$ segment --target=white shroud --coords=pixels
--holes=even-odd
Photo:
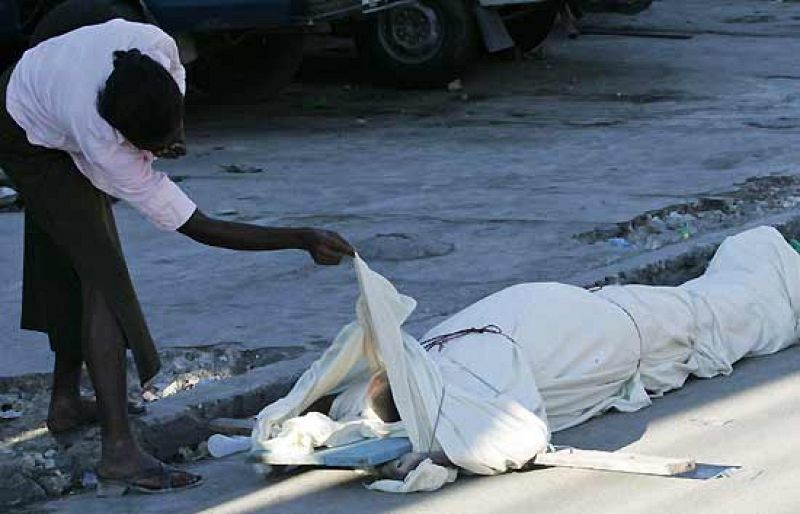
[[[775,352],[797,342],[800,299],[800,257],[774,228],[760,227],[729,238],[721,245],[704,275],[679,287],[611,286],[593,293],[577,287],[553,283],[520,284],[494,294],[470,306],[428,332],[423,340],[465,329],[497,325],[504,333],[466,334],[428,351],[400,328],[415,307],[414,299],[398,294],[394,287],[357,257],[355,263],[361,295],[357,307],[357,320],[344,328],[329,349],[305,372],[288,395],[260,412],[252,440],[254,450],[275,450],[276,437],[287,423],[323,395],[364,388],[363,384],[376,370],[385,369],[403,423],[391,425],[376,424],[375,419],[347,420],[348,440],[352,440],[353,423],[360,424],[361,438],[408,434],[415,451],[443,450],[454,464],[477,474],[492,474],[519,468],[548,446],[550,432],[573,426],[611,408],[632,412],[650,404],[650,397],[681,386],[690,373],[704,378],[732,371],[732,364],[743,357]]]

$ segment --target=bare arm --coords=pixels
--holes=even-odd
[[[263,251],[290,249],[300,249],[309,252],[316,263],[326,265],[338,264],[345,255],[355,255],[352,246],[338,234],[331,231],[308,228],[280,228],[266,227],[250,224],[226,221],[208,217],[198,209],[178,231],[196,241],[206,245],[236,250]]]

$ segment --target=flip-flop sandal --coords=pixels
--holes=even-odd
[[[188,490],[200,486],[204,481],[203,477],[168,466],[162,463],[159,468],[140,473],[129,478],[117,479],[103,478],[98,474],[97,497],[119,497],[131,491],[142,494],[163,494]],[[173,486],[173,476],[177,473],[185,474],[193,477],[193,481],[180,486]],[[158,477],[159,487],[153,488],[137,482]]]

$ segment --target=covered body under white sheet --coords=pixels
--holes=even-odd
[[[797,342],[800,299],[800,257],[774,228],[760,227],[729,238],[721,245],[704,275],[679,287],[611,286],[593,292],[577,287],[554,283],[519,284],[491,295],[463,310],[423,335],[423,340],[465,329],[496,325],[506,334],[468,334],[427,351],[400,327],[416,306],[412,298],[398,294],[392,285],[357,258],[355,262],[361,294],[357,307],[357,320],[344,328],[330,348],[306,371],[288,395],[261,411],[252,439],[254,450],[307,451],[315,446],[340,444],[364,437],[408,435],[416,451],[443,450],[455,465],[478,474],[494,474],[521,467],[547,446],[551,432],[573,426],[609,409],[632,411],[650,405],[650,398],[681,386],[690,374],[706,378],[731,372],[733,363],[745,356],[769,354]],[[364,407],[364,385],[375,372],[385,368],[402,422],[386,425]],[[303,422],[294,419],[318,398],[341,392],[322,437],[303,439]]]

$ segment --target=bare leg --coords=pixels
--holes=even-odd
[[[199,480],[195,475],[175,470],[168,474],[167,484],[161,471],[161,463],[142,449],[133,434],[128,414],[127,401],[126,348],[123,334],[114,315],[100,291],[91,287],[83,287],[84,304],[83,351],[97,397],[98,415],[102,432],[102,450],[98,474],[105,479],[124,479],[135,478],[136,485],[154,489],[170,487],[181,487]]]
[[[55,363],[53,375],[53,384],[47,422],[48,429],[54,433],[68,431],[82,424],[85,420],[79,387],[83,363],[80,356],[58,351],[55,355]]]

